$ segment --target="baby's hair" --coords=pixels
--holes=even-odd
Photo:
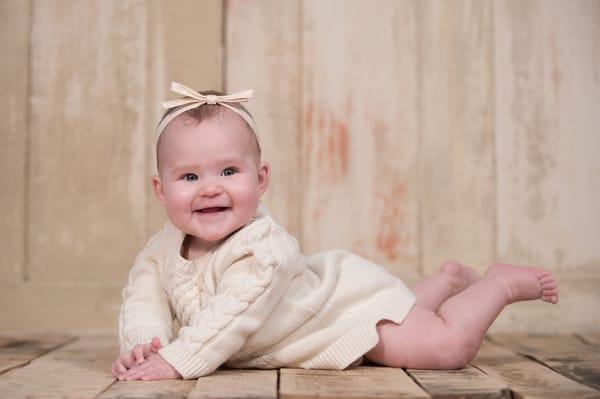
[[[224,112],[231,112],[232,114],[238,116],[234,112],[218,104],[204,104],[200,106],[184,112],[175,118],[176,119],[182,116],[186,116],[190,118],[198,124],[206,120],[210,120],[220,115]],[[257,134],[247,121],[241,118],[243,121],[246,128],[252,135],[256,145],[258,160],[260,163],[261,155],[261,147],[256,134]],[[164,132],[159,137],[156,146],[156,150],[157,170],[160,171],[160,166],[159,149]],[[219,96],[226,95],[222,92],[213,90],[208,90],[204,91],[197,91],[204,95],[215,95]],[[240,103],[229,103],[230,106],[241,110],[252,117],[249,111]],[[176,108],[170,108],[165,111],[159,123],[172,113],[178,109]]]

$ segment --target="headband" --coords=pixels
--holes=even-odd
[[[161,103],[164,109],[179,108],[166,116],[158,125],[156,131],[156,140],[158,138],[168,123],[182,113],[206,104],[217,104],[227,108],[241,116],[253,130],[257,138],[257,130],[254,122],[251,116],[242,109],[231,106],[230,104],[239,103],[247,101],[253,96],[253,90],[248,90],[228,95],[204,95],[182,84],[175,82],[171,82],[171,91],[184,95],[185,97],[174,100],[162,101]]]

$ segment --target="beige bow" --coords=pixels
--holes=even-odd
[[[250,126],[256,135],[257,132],[255,124],[251,116],[242,110],[230,105],[232,103],[238,103],[248,101],[253,95],[253,90],[247,90],[233,94],[218,96],[220,95],[204,95],[182,84],[175,82],[171,82],[171,91],[186,96],[180,99],[161,101],[162,106],[166,109],[181,107],[171,113],[160,122],[156,130],[156,136],[159,136],[169,122],[182,113],[205,104],[217,104],[227,108],[241,116]]]

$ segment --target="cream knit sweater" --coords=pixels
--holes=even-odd
[[[159,354],[186,379],[199,377],[210,373],[224,363],[230,367],[265,368],[288,367],[341,369],[360,363],[363,355],[379,341],[375,324],[382,318],[401,323],[415,301],[413,293],[399,280],[379,266],[348,252],[339,250],[323,252],[310,256],[303,256],[299,251],[297,241],[261,210],[250,223],[228,238],[216,249],[193,261],[186,260],[180,254],[184,234],[169,222],[151,239],[136,259],[123,294],[123,302],[119,319],[119,334],[121,353],[132,349],[135,344],[150,342],[153,336],[158,336],[163,344]],[[181,326],[176,339],[172,338],[172,321],[175,316]]]

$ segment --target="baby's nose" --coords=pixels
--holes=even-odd
[[[205,184],[204,183],[198,193],[200,196],[207,197],[213,197],[219,195],[223,192],[223,189],[221,185],[216,182],[212,181],[210,181]]]

